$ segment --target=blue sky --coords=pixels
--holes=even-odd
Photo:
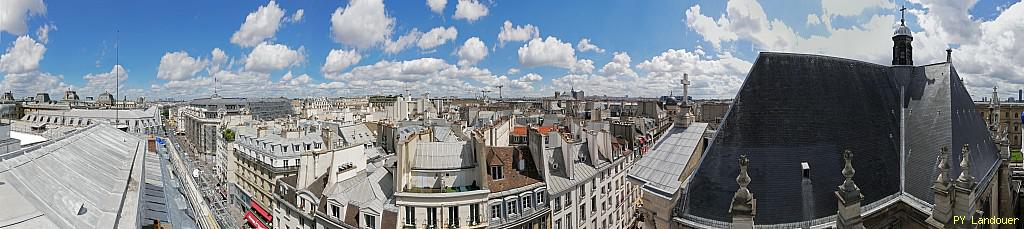
[[[956,65],[975,95],[997,84],[1013,92],[1024,83],[1024,70],[1009,63],[1022,57],[1022,42],[998,35],[1010,32],[1024,35],[1021,19],[1024,8],[1018,1],[976,0],[843,1],[753,0],[709,1],[550,1],[446,1],[441,12],[433,12],[426,1],[383,1],[383,14],[372,13],[381,8],[380,0],[332,1],[85,1],[3,0],[0,34],[2,89],[22,97],[42,91],[58,93],[70,87],[89,97],[113,89],[114,76],[121,71],[122,91],[127,96],[191,98],[210,96],[217,77],[220,93],[227,96],[337,96],[402,93],[467,96],[502,85],[509,96],[539,96],[578,87],[593,95],[655,96],[682,92],[676,82],[687,72],[694,82],[691,92],[700,98],[731,98],[759,51],[805,52],[839,56],[886,64],[891,51],[889,37],[899,20],[898,4],[911,8],[907,23],[915,33],[915,60],[920,63],[944,61],[944,48],[951,47],[966,60]],[[503,42],[498,39],[506,20],[515,28],[535,28],[538,32],[523,30],[522,37]],[[472,36],[482,41],[486,56],[460,55],[460,50],[482,50],[468,48]],[[389,42],[397,42],[404,35],[413,43],[393,53],[385,52]],[[443,28],[449,37],[428,41],[429,30]],[[333,50],[349,54],[334,64],[326,61]],[[249,42],[232,42],[234,34],[249,34]],[[115,43],[122,68],[115,70]],[[255,18],[267,15],[273,23],[259,23]],[[580,40],[587,39],[596,49],[584,48]],[[219,48],[225,55],[219,62],[213,51]],[[360,35],[375,33],[382,36],[368,38]],[[392,26],[372,26],[384,21]],[[987,47],[994,42],[1002,48]]]

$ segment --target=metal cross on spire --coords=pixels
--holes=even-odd
[[[683,78],[680,82],[683,86],[683,102],[687,104],[688,104],[689,100],[688,89],[688,87],[691,83],[688,77],[688,73],[684,73],[684,77]]]
[[[900,10],[898,11],[901,11],[901,25],[905,25],[905,13],[907,9],[905,6],[902,6]]]

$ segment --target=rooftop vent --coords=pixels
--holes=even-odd
[[[80,207],[77,212],[77,215],[83,215],[87,213],[88,211],[86,207],[85,208],[84,203],[80,205]]]

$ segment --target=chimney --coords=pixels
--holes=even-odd
[[[947,62],[950,63],[951,63],[951,54],[952,50],[948,48],[946,49],[947,55]]]
[[[803,162],[799,165],[801,165],[802,174],[801,185],[801,193],[803,219],[805,223],[804,228],[810,228],[810,223],[814,218],[813,214],[814,212],[814,202],[813,185],[810,178],[810,168],[808,162]]]
[[[1024,100],[1024,90],[1019,90],[1018,93],[1018,97],[1017,101],[1021,101]]]

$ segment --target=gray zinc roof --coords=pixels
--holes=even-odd
[[[475,166],[476,162],[473,152],[472,145],[464,141],[462,142],[423,142],[417,143],[416,152],[412,167],[414,169],[434,170],[455,169],[469,168]]]
[[[703,138],[704,133],[707,128],[708,123],[692,123],[688,128],[676,127],[671,128],[668,133],[661,138],[648,153],[633,165],[628,173],[628,177],[644,182],[643,188],[658,194],[669,200],[679,190],[683,173],[691,157]]]
[[[19,155],[5,155],[4,161],[0,162],[0,200],[6,210],[0,212],[0,227],[25,228],[99,228],[134,227],[139,205],[139,181],[143,180],[141,168],[145,145],[142,140],[104,124],[99,124],[50,142],[14,153]]]

